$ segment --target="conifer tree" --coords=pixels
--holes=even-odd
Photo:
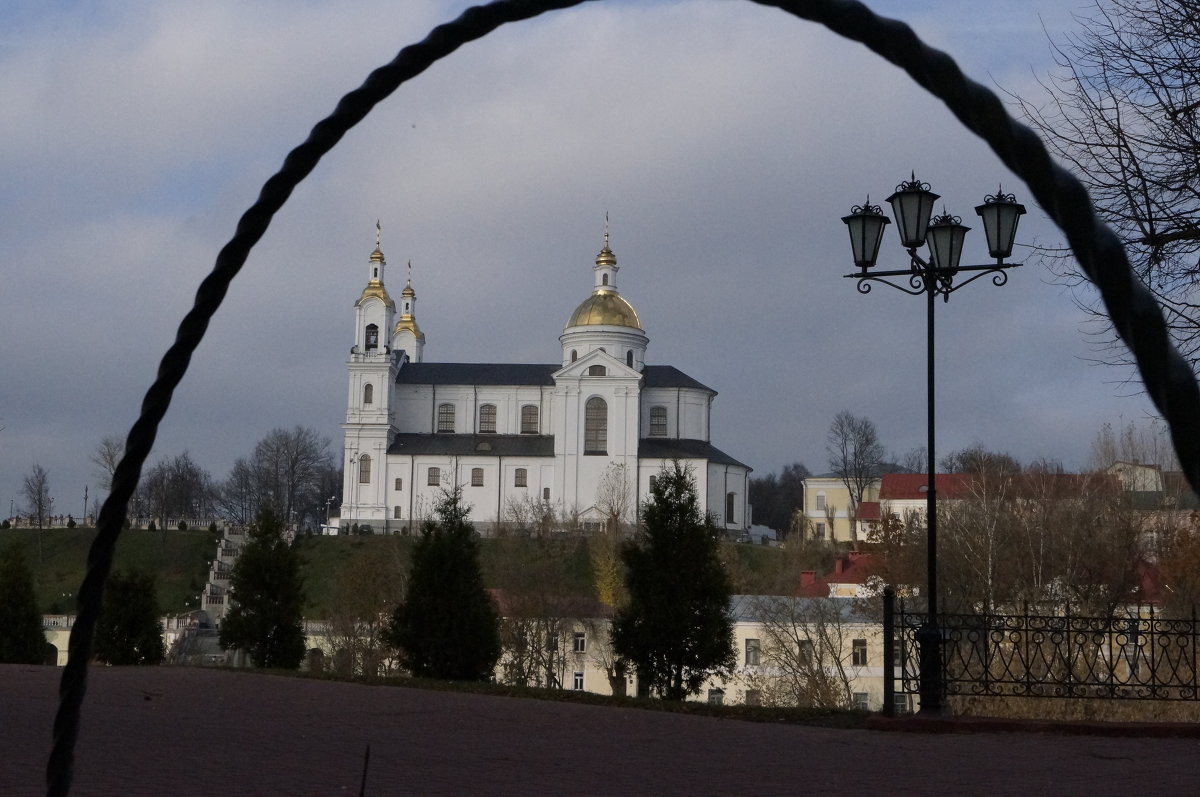
[[[45,656],[46,641],[42,627],[42,619],[36,601],[31,573],[20,547],[13,542],[0,549],[0,663],[40,664]]]
[[[474,528],[466,519],[469,509],[461,500],[460,488],[445,493],[434,509],[436,520],[427,521],[413,550],[411,571],[404,599],[394,610],[386,641],[398,650],[401,663],[415,675],[450,680],[486,680],[492,677],[500,652],[497,612],[484,588]]]
[[[302,613],[305,596],[298,552],[285,542],[281,522],[269,507],[263,507],[259,512],[230,576],[231,605],[221,624],[220,639],[221,646],[247,651],[256,667],[292,669],[298,668],[305,655],[305,638]]]
[[[156,665],[162,663],[165,654],[154,580],[152,576],[134,571],[125,572],[113,571],[105,584],[101,610],[96,624],[94,653],[99,660],[114,665]]]
[[[709,676],[724,676],[735,663],[732,622],[729,615],[730,583],[719,558],[717,530],[702,513],[690,469],[676,461],[661,471],[651,489],[651,499],[643,506],[641,534],[622,549],[629,600],[614,616],[611,635],[614,651],[637,667],[640,695],[653,692],[668,700],[681,700],[698,691]]]

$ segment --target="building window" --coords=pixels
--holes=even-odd
[[[822,522],[817,522],[815,525],[815,535],[816,539],[820,540],[824,540],[826,535],[826,523]]]
[[[730,524],[735,522],[735,516],[734,512],[735,508],[735,493],[731,492],[726,494],[726,501],[725,516],[726,524]]]
[[[373,385],[369,383],[364,386],[363,393],[363,404],[373,404]]]
[[[427,486],[440,486],[440,468],[436,467],[431,467],[428,469],[427,480]]]
[[[745,691],[744,704],[748,706],[761,706],[762,702],[761,691],[757,689],[749,689]]]
[[[719,688],[710,688],[707,693],[707,702],[711,705],[723,705],[724,694],[724,690]]]
[[[760,654],[761,648],[759,639],[751,639],[749,638],[745,640],[745,662],[746,666],[758,666],[760,663]]]
[[[865,639],[854,639],[852,642],[852,666],[863,667],[867,666],[867,644]]]
[[[808,639],[798,641],[798,660],[803,665],[811,665],[813,661],[813,643]]]
[[[573,689],[577,691],[584,691],[584,672],[574,672],[573,677]]]
[[[539,430],[539,409],[536,405],[526,404],[521,407],[521,434],[537,434]]]
[[[550,501],[550,488],[546,486],[543,490],[543,501]]]
[[[607,442],[607,405],[603,398],[593,397],[586,402],[585,409],[584,436],[584,454],[602,455],[606,454]]]
[[[655,406],[650,408],[650,422],[649,435],[652,437],[663,437],[667,436],[667,408],[664,406]]]
[[[517,468],[514,473],[514,487],[528,487],[527,469],[523,468]]]
[[[602,285],[605,286],[609,285],[609,275],[605,272],[602,276]]]
[[[826,493],[821,492],[816,495],[816,500],[815,509],[818,511],[824,511],[826,508]]]
[[[471,469],[471,486],[476,487],[484,486],[484,469],[480,467],[476,467]]]
[[[634,366],[634,355],[632,350],[628,350],[626,358],[626,363],[628,367],[633,368]]]
[[[394,506],[393,515],[393,519],[401,519],[401,507],[397,505],[398,506]]]
[[[869,695],[865,692],[854,692],[852,695],[853,705],[856,710],[863,711],[869,711]]]
[[[577,359],[577,351],[575,350],[571,350],[570,355],[570,361],[574,363]]]
[[[455,430],[455,408],[453,404],[447,403],[439,404],[438,411],[438,422],[437,431],[440,433],[453,433]]]
[[[559,645],[558,634],[552,633],[547,636],[547,643],[546,647],[547,651],[554,652],[558,651]]]
[[[496,433],[496,421],[497,413],[496,406],[492,404],[485,404],[480,406],[479,411],[479,433]]]
[[[363,454],[359,460],[359,483],[366,484],[371,482],[371,459],[369,455]]]
[[[908,694],[905,693],[893,694],[893,706],[895,715],[902,715],[911,713],[911,707]]]
[[[902,640],[896,639],[892,649],[892,663],[893,667],[903,667],[905,663],[905,655],[906,651],[905,646]]]
[[[402,491],[403,487],[403,478],[396,478],[394,481],[394,491]]]
[[[606,376],[606,367],[602,365],[593,365],[588,368],[587,376],[599,376],[601,377]]]
[[[378,346],[378,327],[374,324],[369,324],[365,329],[365,346],[368,351],[376,349]]]
[[[652,493],[656,487],[657,483],[657,476],[653,475],[649,475],[649,488]]]
[[[586,636],[585,632],[574,632],[573,637],[573,653],[586,653]]]

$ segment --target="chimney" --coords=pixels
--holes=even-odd
[[[835,560],[834,570],[834,574],[839,576],[843,573],[844,567],[844,559],[842,556],[838,556]]]

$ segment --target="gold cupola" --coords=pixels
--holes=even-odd
[[[592,294],[583,301],[574,311],[567,322],[566,328],[582,326],[608,326],[627,327],[643,331],[640,319],[636,311],[629,302],[619,295],[616,285],[616,275],[618,271],[617,260],[609,245],[609,237],[606,218],[606,227],[603,247],[596,258],[594,267],[595,283]]]
[[[386,261],[380,247],[380,225],[377,220],[377,229],[376,246],[369,258],[369,280],[356,305],[360,305],[369,298],[378,298],[388,307],[394,311],[396,306],[388,293],[383,281]]]

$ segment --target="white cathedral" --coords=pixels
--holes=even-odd
[[[355,304],[355,338],[348,362],[348,389],[344,444],[344,484],[340,526],[369,525],[374,533],[394,534],[415,531],[445,489],[460,486],[474,526],[484,534],[515,517],[515,506],[552,506],[557,517],[573,517],[586,526],[604,520],[597,503],[597,488],[607,472],[627,479],[625,494],[632,498],[624,518],[631,522],[661,468],[676,459],[692,469],[700,499],[718,527],[734,534],[750,528],[747,500],[750,468],[711,445],[711,406],[717,392],[671,366],[645,364],[648,339],[636,310],[616,290],[617,263],[605,232],[604,246],[595,260],[593,291],[571,314],[561,337],[561,362],[550,364],[440,363],[423,361],[425,337],[415,318],[416,295],[409,277],[401,294],[399,312],[384,283],[385,259],[378,242],[369,259],[369,281]]]

